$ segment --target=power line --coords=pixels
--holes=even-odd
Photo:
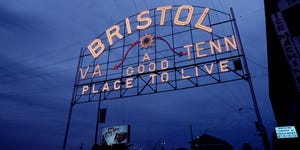
[[[268,70],[268,67],[262,65],[257,63],[253,60],[248,57],[245,58],[254,64],[266,70]]]

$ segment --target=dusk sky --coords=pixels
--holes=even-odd
[[[256,96],[263,123],[265,125],[270,143],[272,134],[276,125],[268,94],[268,71],[265,27],[264,6],[263,1],[257,0],[246,1],[234,0],[227,1],[217,0],[62,0],[25,0],[1,0],[0,5],[0,95],[0,150],[38,149],[49,150],[62,150],[68,115],[80,49],[85,48],[97,37],[109,28],[128,17],[153,8],[170,5],[186,5],[206,7],[228,13],[232,7],[236,17]],[[232,145],[234,150],[240,150],[243,143],[249,143],[254,148],[263,149],[262,140],[257,133],[254,122],[257,121],[248,84],[244,79],[237,81],[149,95],[103,101],[101,107],[107,109],[106,122],[99,125],[99,136],[102,127],[125,124],[131,124],[131,144],[138,149],[144,149],[159,148],[161,143],[165,141],[167,149],[183,147],[190,148],[189,142],[191,141],[190,126],[191,124],[194,138],[205,133],[223,139]],[[94,139],[98,103],[92,102],[74,105],[66,149],[74,150],[79,149],[82,143],[84,149],[91,149]]]

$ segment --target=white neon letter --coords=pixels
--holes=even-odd
[[[168,69],[169,65],[168,67],[168,60],[162,60],[161,63],[161,70],[163,70]]]
[[[219,53],[222,53],[222,50],[221,45],[219,40],[217,40],[217,45],[211,40],[209,41],[211,53],[212,54],[216,53],[214,51],[215,48]]]
[[[208,68],[206,64],[204,66],[208,74],[212,74],[212,72],[214,64],[212,63],[211,62],[210,69]]]
[[[155,77],[158,75],[156,74],[151,74],[149,75],[150,77],[153,85],[155,82]]]
[[[161,14],[160,25],[164,25],[166,13],[166,10],[168,10],[172,9],[172,6],[165,6],[163,7],[159,7],[155,10],[160,11],[161,11]]]
[[[181,69],[182,79],[186,79],[190,78],[190,75],[186,75],[185,77],[184,73],[184,69],[183,68]]]
[[[191,59],[190,47],[194,46],[191,44],[190,45],[186,45],[183,47],[187,49],[187,53],[188,59]]]
[[[143,62],[151,60],[150,59],[150,58],[148,54],[149,53],[145,53],[144,57],[143,58]]]
[[[200,54],[200,51],[205,49],[202,47],[200,47],[200,45],[204,45],[206,43],[203,41],[201,42],[196,43],[196,50],[197,58],[202,57],[204,57],[208,55],[206,54]]]
[[[93,73],[92,76],[93,79],[95,75],[103,76],[102,75],[101,69],[99,63],[95,68]]]
[[[201,29],[207,32],[211,33],[212,32],[212,28],[202,25],[203,22],[209,11],[209,8],[205,8],[202,14],[195,25],[196,28]]]
[[[150,64],[149,62],[149,72],[152,72],[156,70],[156,66],[155,62],[151,62]],[[154,67],[151,67],[152,66]]]
[[[129,76],[133,75],[134,71],[134,68],[130,67],[128,67],[127,70],[127,75]]]
[[[127,78],[126,81],[126,88],[132,88],[133,86],[132,81],[133,83],[133,78]]]
[[[88,47],[88,49],[94,58],[95,59],[99,56],[101,55],[105,48],[105,46],[101,41],[100,39],[95,39]]]
[[[132,32],[129,18],[126,18],[125,20],[127,32],[129,36]]]
[[[174,24],[183,26],[189,24],[191,21],[193,14],[194,8],[191,6],[185,5],[181,5],[183,6],[178,7],[178,9],[175,16],[174,20]],[[187,9],[188,10],[188,14],[186,19],[185,21],[181,21],[179,20],[181,12],[183,9]]]
[[[137,25],[137,29],[140,30],[148,28],[151,24],[152,23],[152,19],[149,17],[144,17],[143,19],[143,16],[149,14],[150,12],[151,11],[147,10],[142,12],[137,16],[137,21],[140,22],[146,22],[146,24],[139,26],[141,25]]]
[[[95,94],[98,93],[98,90],[95,89],[96,84],[94,84],[92,85],[92,89],[91,93]]]
[[[138,74],[141,74],[145,72],[145,68],[144,64],[142,64],[138,66],[137,71],[138,69]]]
[[[114,83],[114,90],[119,90],[120,89],[120,85],[121,81],[120,80],[116,80]]]
[[[199,75],[198,67],[196,65],[195,67],[195,76],[198,77]]]
[[[169,78],[169,76],[168,72],[165,72],[161,73],[161,81],[164,82],[168,82]]]
[[[82,95],[86,94],[84,93],[87,92],[89,90],[89,86],[88,85],[84,85],[82,88]]]
[[[119,25],[115,25],[106,30],[106,34],[108,39],[109,45],[113,45],[113,40],[111,39],[115,36],[116,36],[120,39],[124,38],[122,37],[124,36],[120,34],[120,29]],[[114,31],[112,34],[113,29]]]
[[[89,66],[88,66],[83,75],[83,71],[81,67],[80,70],[81,79],[84,80],[86,77],[87,73],[89,69]]]
[[[228,72],[229,71],[228,66],[228,60],[223,60],[225,61],[220,61],[219,66],[220,64],[220,71],[223,72]]]
[[[102,92],[111,90],[109,88],[108,82],[105,82],[104,86],[103,84]]]
[[[236,36],[232,35],[232,42],[226,37],[224,37],[225,47],[226,45],[226,51],[230,51],[229,46],[229,45],[235,50],[237,50],[237,47],[235,37]]]

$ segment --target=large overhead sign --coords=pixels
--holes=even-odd
[[[239,47],[238,38],[234,31],[233,20],[230,14],[204,7],[184,5],[179,6],[165,6],[143,11],[127,18],[110,27],[96,38],[81,52],[75,85],[75,102],[77,103],[111,99],[164,92],[201,86],[226,82],[243,79],[245,78],[242,61],[243,58]]]

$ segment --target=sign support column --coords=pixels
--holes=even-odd
[[[261,136],[263,141],[263,144],[265,148],[265,150],[270,150],[270,145],[266,131],[264,125],[263,125],[261,116],[259,111],[257,102],[253,86],[250,74],[247,63],[243,47],[240,37],[239,31],[237,25],[233,10],[234,9],[230,8],[231,13],[234,25],[235,30],[238,38],[237,39],[239,43],[240,47],[240,49],[241,53],[244,58],[243,61],[245,68],[246,75],[245,76],[247,82],[248,82],[251,94],[254,107],[255,112],[256,114],[258,126],[258,129],[260,133],[259,136]]]
[[[75,100],[76,102],[76,93],[77,85],[76,85],[78,81],[79,76],[79,72],[80,64],[83,52],[83,48],[82,50],[81,48],[78,62],[77,71],[75,77],[74,86],[72,96],[69,112],[68,116],[67,125],[65,133],[64,141],[63,146],[63,150],[67,149],[66,148],[67,140],[69,132],[69,129],[71,118],[73,107],[76,103]]]
[[[103,92],[100,92],[99,95],[98,107],[97,110],[98,108],[97,113],[96,126],[95,133],[94,144],[96,145],[97,144],[98,136],[98,131],[100,120],[101,113],[100,115],[101,111],[100,112],[101,104],[101,93]]]

